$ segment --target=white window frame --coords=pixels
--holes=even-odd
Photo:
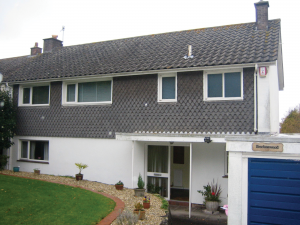
[[[18,105],[19,106],[33,106],[31,107],[40,106],[49,106],[50,104],[50,102],[51,86],[49,82],[45,83],[29,84],[20,85],[19,88]],[[49,86],[49,93],[48,104],[32,104],[33,91],[33,87],[37,87],[39,86]],[[24,104],[23,101],[23,92],[24,88],[30,88],[30,102]]]
[[[20,139],[19,142],[19,160],[23,160],[35,162],[41,162],[41,163],[45,162],[49,162],[50,145],[50,141],[48,140],[41,140],[25,139]],[[30,159],[30,146],[32,141],[48,142],[48,160],[42,160],[34,159]],[[27,151],[27,156],[26,158],[22,158],[22,142],[24,142],[24,141],[28,142]]]
[[[105,79],[92,79],[72,80],[64,81],[62,85],[62,105],[68,106],[83,105],[103,105],[112,104],[113,94],[113,79],[111,78],[107,78]],[[111,99],[110,101],[94,102],[78,102],[78,84],[82,83],[95,82],[100,82],[102,81],[111,81]],[[73,102],[67,102],[67,86],[69,85],[75,85],[75,101]]]
[[[177,73],[175,72],[171,73],[164,73],[158,74],[158,102],[177,102]],[[162,78],[164,77],[175,77],[175,99],[163,99],[162,96]]]
[[[203,92],[204,90],[203,96],[203,100],[206,101],[214,101],[227,100],[225,101],[232,100],[243,100],[243,70],[241,69],[236,69],[232,70],[214,70],[204,71],[203,82]],[[225,78],[225,73],[230,73],[233,72],[239,72],[241,77],[241,96],[239,97],[225,97],[225,84],[224,86]],[[222,74],[222,97],[208,97],[208,75],[211,74]]]

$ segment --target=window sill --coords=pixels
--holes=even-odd
[[[18,107],[48,107],[51,105],[49,104],[22,104],[18,105]]]
[[[224,175],[224,176],[221,177],[223,178],[228,178],[228,175]]]
[[[96,102],[94,103],[63,103],[62,106],[87,106],[92,105],[96,106],[101,105],[112,105],[112,102]]]
[[[49,164],[49,162],[41,161],[36,161],[21,159],[17,160],[19,162],[23,162],[36,163],[45,164]]]

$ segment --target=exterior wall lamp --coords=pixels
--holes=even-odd
[[[205,137],[204,140],[204,142],[209,143],[213,141],[209,138],[211,137]]]

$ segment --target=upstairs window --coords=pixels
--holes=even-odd
[[[50,86],[48,83],[47,85],[33,86],[20,86],[19,93],[19,106],[24,106],[49,105],[50,90]]]
[[[49,161],[49,142],[47,141],[31,141],[27,140],[25,141],[21,141],[21,148],[20,157],[21,159],[30,160],[34,160]]]
[[[74,83],[64,83],[63,92],[63,100],[64,98],[63,104],[92,104],[111,103],[112,101],[112,80],[107,80],[103,81],[90,82]]]
[[[177,100],[177,74],[175,73],[170,73],[168,74],[159,74],[158,77],[158,101],[161,102],[176,102]]]
[[[209,100],[207,101],[216,100],[239,100],[243,99],[243,76],[242,72],[235,71],[231,72],[232,71],[228,72],[206,72],[204,75],[204,100]]]

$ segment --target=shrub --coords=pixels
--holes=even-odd
[[[143,189],[145,185],[145,184],[142,178],[141,174],[139,174],[138,181],[138,183],[137,184],[139,189]]]
[[[116,220],[116,224],[119,225],[133,225],[137,224],[138,220],[138,216],[139,215],[135,214],[127,209],[125,209],[119,216]]]

